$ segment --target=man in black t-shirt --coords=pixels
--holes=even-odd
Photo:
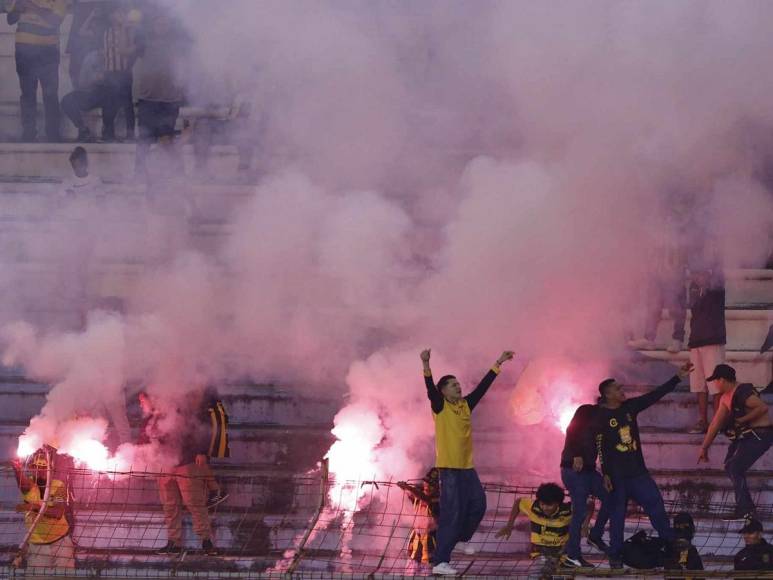
[[[611,568],[622,568],[622,553],[625,518],[628,499],[634,499],[649,517],[660,538],[668,542],[673,541],[673,533],[659,489],[647,469],[642,452],[637,415],[656,403],[667,394],[673,391],[680,381],[688,376],[693,369],[693,365],[689,362],[680,368],[677,375],[659,387],[644,395],[627,400],[622,386],[613,379],[607,379],[599,385],[600,398],[598,416],[599,433],[597,440],[605,485],[610,494],[610,543],[609,558]]]

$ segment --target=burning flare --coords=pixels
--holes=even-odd
[[[65,422],[51,431],[55,434],[47,437],[43,436],[38,430],[43,422],[33,422],[19,438],[17,449],[17,456],[25,459],[46,443],[57,449],[58,453],[70,455],[78,466],[84,466],[93,471],[103,472],[124,470],[128,468],[128,463],[120,453],[111,456],[108,449],[102,442],[105,438],[107,426],[105,419],[81,418]]]
[[[383,476],[376,462],[375,450],[383,438],[383,427],[379,416],[371,409],[362,404],[347,407],[337,414],[332,432],[337,438],[325,457],[329,460],[329,468],[334,480],[329,496],[332,503],[346,510],[355,511],[364,492],[361,482],[375,480]]]

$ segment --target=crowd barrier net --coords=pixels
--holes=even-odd
[[[143,471],[99,472],[73,467],[55,469],[49,481],[60,481],[67,491],[63,509],[70,533],[49,545],[30,543],[24,514],[17,509],[24,502],[12,468],[7,463],[0,470],[0,576],[35,575],[34,561],[46,563],[45,576],[90,576],[140,578],[187,576],[219,578],[234,577],[393,577],[431,574],[431,565],[410,559],[412,531],[432,528],[430,517],[416,510],[411,497],[393,481],[336,481],[321,462],[319,469],[305,474],[260,470],[244,466],[214,466],[216,482],[229,497],[213,507],[199,504],[189,508],[205,511],[211,523],[217,554],[205,554],[191,523],[190,509],[183,508],[183,552],[168,554],[157,553],[168,541],[166,518],[159,494],[159,479],[166,474]],[[506,523],[515,498],[532,497],[536,489],[486,482],[487,513],[471,543],[474,554],[454,552],[453,565],[466,576],[540,578],[543,562],[530,558],[529,525],[521,516],[510,539],[496,538],[496,532]],[[701,577],[765,578],[764,573],[733,573],[733,555],[744,546],[738,523],[726,523],[720,518],[734,507],[733,494],[721,489],[689,499],[665,491],[668,512],[689,511],[696,521],[697,532],[694,541],[708,570]],[[583,543],[584,555],[598,568],[576,574],[587,577],[613,575],[603,555]],[[650,527],[647,517],[631,502],[625,535]],[[661,571],[627,571],[627,576],[664,575]],[[44,496],[47,488],[61,497],[60,485],[39,485]],[[762,519],[770,517],[770,505],[760,509]],[[196,478],[195,485],[207,486],[206,478]],[[668,577],[690,576],[670,571]],[[572,572],[561,572],[560,577],[572,577]],[[51,506],[63,504],[50,498]]]

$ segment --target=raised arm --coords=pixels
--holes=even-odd
[[[514,351],[504,351],[478,385],[470,394],[465,397],[471,411],[478,404],[501,371],[501,365],[514,358]]]
[[[34,482],[24,474],[21,463],[20,459],[12,459],[11,464],[20,491],[24,494],[28,493],[34,484]]]
[[[688,362],[680,368],[675,376],[665,383],[649,392],[641,396],[630,399],[627,403],[630,410],[634,413],[639,413],[645,410],[657,402],[675,389],[678,384],[692,372],[693,368],[692,363]]]
[[[441,412],[444,406],[444,398],[436,386],[433,379],[430,364],[431,349],[425,349],[420,355],[423,365],[423,373],[429,401],[430,399],[432,411],[437,414]]]

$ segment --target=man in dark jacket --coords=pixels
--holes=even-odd
[[[691,361],[695,368],[690,378],[690,391],[697,394],[699,413],[698,422],[689,429],[689,433],[705,433],[708,426],[708,394],[712,394],[715,413],[719,405],[719,392],[715,383],[706,379],[715,366],[725,362],[726,327],[725,320],[725,290],[722,272],[717,268],[692,272],[689,298],[691,311],[690,334],[688,345]]]
[[[580,546],[582,526],[586,516],[586,506],[589,496],[593,495],[601,500],[601,507],[595,523],[588,536],[588,543],[605,553],[608,548],[602,538],[609,517],[607,505],[608,495],[603,483],[603,479],[596,469],[597,450],[596,441],[598,406],[586,404],[577,409],[567,429],[564,449],[561,458],[561,472],[562,480],[569,493],[573,508],[566,551],[566,563],[572,566],[583,567],[592,567],[582,556]]]
[[[627,400],[622,386],[613,379],[607,379],[599,385],[600,398],[599,411],[599,435],[597,441],[599,448],[605,486],[610,493],[609,507],[610,513],[610,538],[609,561],[612,568],[621,568],[625,518],[628,499],[634,499],[649,517],[660,538],[670,543],[673,539],[673,533],[665,508],[662,496],[645,463],[641,447],[637,415],[674,390],[681,380],[687,377],[694,368],[689,362],[680,368],[677,375],[659,387],[644,395]]]
[[[769,571],[773,570],[773,547],[762,537],[763,527],[760,521],[756,519],[752,519],[738,532],[743,535],[746,547],[739,551],[734,558],[734,569],[737,571],[753,570],[758,571]]]

